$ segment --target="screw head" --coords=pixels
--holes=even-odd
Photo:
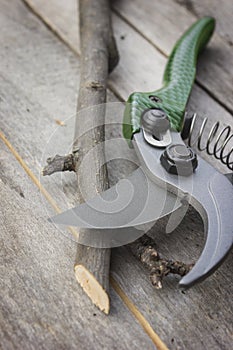
[[[164,152],[161,156],[160,160],[162,165],[166,170],[168,173],[184,176],[188,176],[192,174],[194,172],[198,165],[197,157],[194,151],[190,148],[182,144],[173,144],[169,146],[168,146]]]
[[[163,102],[162,101],[159,97],[154,95],[150,95],[149,98],[152,102],[159,103]]]

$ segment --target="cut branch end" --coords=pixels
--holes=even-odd
[[[92,273],[88,270],[83,266],[83,265],[79,264],[75,266],[75,275],[77,280],[85,292],[96,306],[103,312],[106,314],[109,314],[110,308],[110,301],[109,296],[107,292],[97,280]]]

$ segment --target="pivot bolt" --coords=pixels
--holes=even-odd
[[[169,173],[184,176],[188,176],[192,174],[194,172],[198,165],[197,157],[194,151],[190,148],[182,144],[173,144],[169,146],[168,146],[161,156],[160,160],[162,165],[166,170]]]
[[[145,131],[150,133],[155,136],[159,135],[166,132],[169,128],[170,127],[170,123],[168,117],[165,112],[161,109],[149,109],[144,112],[141,119],[142,125]]]

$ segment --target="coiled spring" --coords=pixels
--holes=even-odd
[[[195,112],[191,117],[186,120],[189,120],[188,124],[188,133],[186,138],[189,146],[192,147],[196,146],[199,151],[206,151],[208,155],[213,156],[218,160],[219,160],[225,165],[233,172],[233,136],[232,129],[229,125],[221,128],[219,121],[214,124],[206,136],[207,124],[208,118],[204,118],[198,131],[195,136],[195,126],[197,123],[197,115]]]

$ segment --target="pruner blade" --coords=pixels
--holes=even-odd
[[[127,178],[119,181],[115,186],[91,199],[82,204],[68,210],[51,218],[50,221],[56,224],[62,225],[75,226],[82,230],[77,242],[86,245],[101,248],[121,246],[131,242],[137,239],[153,226],[158,219],[171,213],[179,209],[182,205],[180,199],[175,195],[166,191],[148,178],[143,169],[140,167]]]
[[[199,181],[196,182],[193,194],[193,205],[200,213],[203,219],[205,232],[206,232],[206,240],[204,248],[201,255],[193,268],[179,283],[181,287],[190,287],[197,281],[202,281],[218,268],[228,254],[233,244],[233,187],[231,182],[223,175],[214,171],[210,172],[204,172],[207,178],[205,184],[202,181],[202,187]],[[212,177],[208,178],[208,173]]]

